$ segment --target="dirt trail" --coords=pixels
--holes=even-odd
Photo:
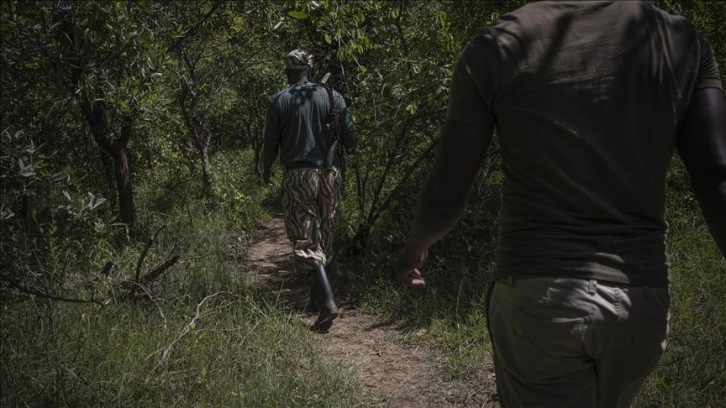
[[[443,378],[439,369],[444,357],[443,353],[424,346],[411,346],[403,343],[403,334],[397,330],[393,322],[382,321],[355,308],[349,300],[338,297],[336,301],[342,310],[342,316],[337,319],[328,333],[321,335],[330,355],[343,363],[359,378],[363,388],[362,392],[370,399],[371,406],[396,408],[433,407],[496,407],[490,396],[493,380],[492,370],[484,369],[473,378],[465,380],[450,380]],[[257,284],[266,286],[289,303],[292,310],[308,325],[314,322],[315,316],[305,310],[309,297],[309,287],[306,281],[293,274],[290,262],[290,244],[286,237],[280,214],[259,226],[256,238],[248,252],[251,279]]]

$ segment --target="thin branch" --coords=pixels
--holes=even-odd
[[[382,173],[382,175],[375,189],[371,203],[378,203],[387,178],[386,176],[394,165],[399,154],[398,154],[404,141],[408,140],[410,126],[412,126],[417,119],[430,116],[432,112],[428,111],[424,111],[410,118],[404,123],[400,134],[393,143],[394,146],[389,157]],[[367,219],[367,225],[372,225],[376,211],[376,206],[372,204]],[[382,208],[379,205],[378,208]]]
[[[186,31],[184,33],[177,37],[176,41],[168,48],[167,47],[167,52],[171,52],[179,46],[201,26],[224,2],[223,0],[217,0],[210,10],[193,26]]]
[[[163,272],[177,263],[180,259],[180,255],[175,255],[162,264],[155,267],[150,270],[147,274],[142,277],[142,281],[147,284],[153,281],[160,276]]]
[[[149,250],[156,240],[158,235],[168,224],[164,224],[158,229],[152,237],[148,240],[146,245],[142,251],[137,264],[134,283],[140,283],[141,272],[141,268],[144,260]]]
[[[406,6],[406,2],[402,2],[399,8],[399,13],[394,23],[394,25],[397,30],[401,44],[403,48],[405,59],[408,69],[409,74],[412,78],[413,72],[409,56],[409,51],[408,44],[406,40],[405,35],[402,28],[400,24]]]
[[[190,332],[195,325],[197,320],[202,317],[201,309],[203,305],[207,300],[211,299],[216,296],[222,294],[230,294],[224,291],[215,293],[204,298],[196,307],[196,311],[195,315],[190,322],[186,324],[178,336],[165,348],[159,361],[155,366],[154,369],[157,369],[162,366],[166,365],[170,356],[172,350],[176,343],[177,343],[186,335]]]
[[[104,304],[92,298],[90,299],[86,299],[68,298],[60,296],[50,294],[31,288],[25,286],[19,283],[10,277],[3,273],[0,273],[0,279],[6,281],[13,287],[19,290],[20,292],[39,297],[58,301],[62,301],[74,303],[92,303],[97,304],[103,306]]]
[[[128,281],[124,281],[126,282],[121,282],[123,283],[131,286],[135,286],[139,288],[143,291],[146,296],[147,299],[156,305],[156,306],[159,311],[161,318],[165,321],[167,320],[166,319],[162,309],[156,301],[147,287],[142,284]]]
[[[397,185],[386,197],[381,205],[377,207],[377,211],[372,211],[369,221],[369,225],[374,224],[382,213],[388,207],[390,203],[400,192],[403,186],[407,184],[409,178],[424,160],[429,157],[429,156],[438,145],[438,139],[430,144],[428,148],[418,157],[416,161],[407,168],[403,176]]]

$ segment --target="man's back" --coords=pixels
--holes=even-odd
[[[331,130],[327,126],[330,119],[329,115],[331,111],[330,96],[325,87],[319,84],[309,82],[302,84],[294,84],[279,91],[272,96],[267,114],[265,136],[266,143],[281,144],[280,160],[282,165],[288,168],[303,167],[324,167],[328,151],[332,142]],[[340,122],[342,129],[345,133],[354,132],[355,128],[349,115],[344,99],[337,91],[331,90],[336,106],[340,111]]]
[[[281,145],[281,163],[287,167],[293,167],[297,165],[312,167],[324,167],[326,154],[330,146],[330,135],[325,126],[330,108],[328,93],[323,86],[312,83],[290,85],[272,96],[270,104],[273,109],[268,110],[265,135],[267,143],[276,143]]]
[[[667,167],[693,91],[702,87],[720,86],[719,75],[708,44],[685,19],[669,15],[644,2],[536,2],[515,11],[483,31],[461,55],[472,73],[475,88],[486,106],[497,118],[506,175],[502,188],[501,226],[498,253],[499,275],[566,274],[623,283],[662,286],[667,285],[667,261],[665,255],[664,192]],[[452,111],[464,113],[460,91],[452,88]]]

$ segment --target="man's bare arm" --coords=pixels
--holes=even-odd
[[[677,148],[690,177],[696,197],[700,204],[706,221],[711,234],[724,256],[726,256],[726,100],[722,91],[716,88],[705,88],[695,92],[688,110],[683,128],[677,142]]]
[[[268,185],[272,184],[272,176],[271,169],[274,162],[277,157],[279,150],[279,144],[271,144],[265,143],[263,150],[263,181]]]
[[[495,120],[493,115],[488,115],[467,123],[451,120],[446,120],[436,158],[431,171],[419,196],[415,217],[407,239],[406,246],[399,255],[396,268],[400,278],[405,282],[410,273],[420,267],[426,255],[428,248],[448,233],[459,217],[465,205],[472,184],[490,143]]]

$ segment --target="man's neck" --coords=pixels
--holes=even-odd
[[[299,85],[306,84],[310,82],[308,75],[302,74],[301,76],[288,78],[288,81],[290,85]]]

